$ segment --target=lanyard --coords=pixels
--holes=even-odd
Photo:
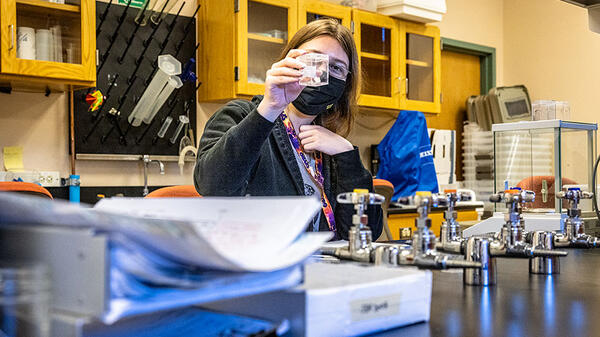
[[[313,169],[309,163],[301,147],[300,142],[291,121],[285,112],[282,112],[280,117],[285,127],[290,140],[294,148],[301,158],[305,168],[317,186],[320,190],[321,194],[322,208],[327,220],[329,231],[336,232],[336,227],[334,215],[331,205],[324,191],[324,179],[322,174],[323,164],[322,156],[320,152],[315,152],[315,163],[316,169]]]

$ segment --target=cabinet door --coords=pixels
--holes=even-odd
[[[350,29],[351,19],[351,8],[346,6],[342,6],[324,2],[319,0],[298,0],[298,26],[299,28],[315,20],[326,18],[332,18],[337,20],[345,26]]]
[[[254,1],[240,1],[240,7],[237,13],[237,39],[238,43],[236,64],[238,68],[238,79],[236,83],[236,90],[238,95],[255,95],[264,93],[264,83],[267,71],[276,60],[297,26],[297,7],[296,0],[258,0]]]
[[[399,56],[398,39],[398,24],[390,17],[353,9],[353,18],[355,31],[354,36],[357,46],[360,63],[363,75],[363,79],[359,105],[395,109],[399,107],[399,69],[398,64]]]
[[[440,37],[439,28],[432,26],[428,26],[406,22],[399,22],[403,36],[403,52],[401,66],[401,76],[405,79],[403,89],[401,104],[401,109],[415,110],[432,113],[439,113],[441,109],[440,99],[441,85],[441,58]]]
[[[92,85],[96,78],[95,71],[95,0],[70,0],[68,4],[59,4],[38,0],[1,0],[0,10],[2,26],[1,31],[1,73],[11,75],[20,75],[57,82],[80,84],[85,81]]]

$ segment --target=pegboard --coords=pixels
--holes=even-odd
[[[83,154],[112,155],[178,155],[180,141],[189,127],[196,136],[196,95],[197,85],[195,79],[185,81],[182,87],[175,90],[150,123],[134,127],[128,123],[127,118],[151,81],[157,68],[157,55],[170,54],[181,62],[182,70],[192,57],[196,59],[196,22],[194,17],[186,17],[181,15],[167,14],[158,25],[153,25],[149,19],[146,26],[137,25],[134,20],[140,9],[116,4],[96,1],[97,49],[97,87],[105,97],[104,103],[98,111],[91,112],[85,98],[93,89],[85,89],[74,92],[73,102],[74,106],[75,150],[76,155]],[[181,131],[174,144],[170,140],[176,130],[180,115],[189,116],[189,124]],[[174,118],[163,139],[156,136],[160,128],[167,116]],[[170,0],[177,1],[174,8],[182,10],[184,1]],[[111,108],[120,111],[118,115],[110,113]],[[195,63],[190,69],[195,72],[196,68]]]

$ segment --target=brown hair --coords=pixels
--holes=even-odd
[[[349,62],[349,71],[344,92],[336,104],[325,114],[321,114],[321,124],[328,129],[345,137],[350,133],[354,123],[354,117],[357,110],[357,104],[361,78],[356,47],[350,30],[334,19],[328,18],[314,21],[300,28],[287,44],[280,55],[280,59],[284,59],[291,49],[296,49],[303,44],[320,36],[330,36],[339,42],[342,48],[347,55]]]

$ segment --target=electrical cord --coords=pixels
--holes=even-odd
[[[598,219],[600,222],[600,212],[598,208],[597,197],[597,193],[596,180],[597,172],[600,161],[600,155],[596,160],[593,171],[592,182],[593,194],[592,199],[595,212]]]

